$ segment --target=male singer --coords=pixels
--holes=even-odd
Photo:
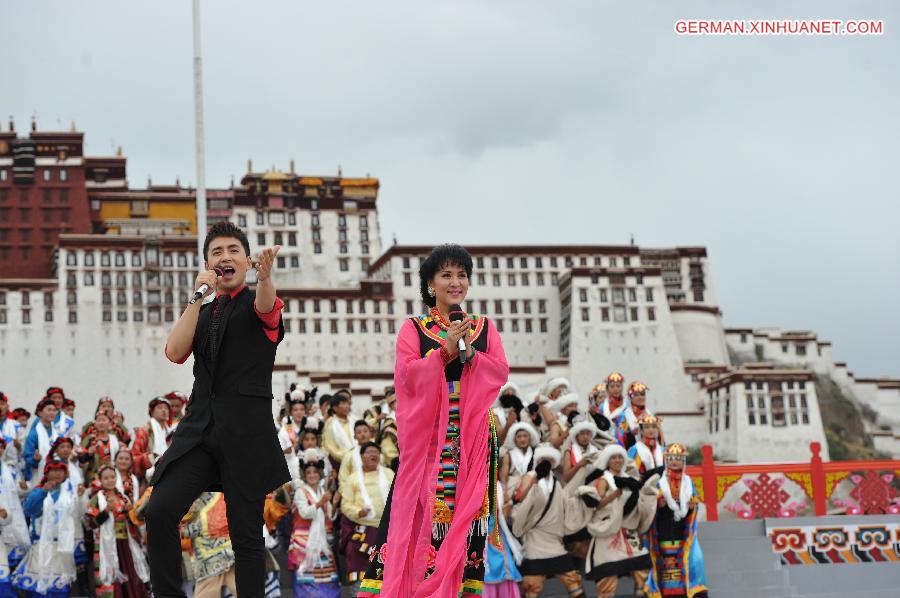
[[[154,488],[145,512],[152,593],[157,597],[183,597],[179,523],[195,499],[206,490],[223,491],[230,534],[235,556],[237,595],[241,598],[263,598],[265,582],[265,548],[262,533],[265,494],[291,480],[278,440],[272,415],[271,379],[277,346],[285,334],[281,314],[282,306],[270,274],[280,246],[264,250],[258,255],[256,292],[247,289],[244,276],[253,265],[245,233],[229,221],[212,225],[204,241],[205,271],[196,278],[196,289],[208,284],[205,295],[216,292],[215,300],[202,305],[202,300],[187,306],[168,336],[165,353],[170,362],[183,363],[192,352],[194,383],[187,411],[175,432],[170,447],[157,462],[150,483]]]

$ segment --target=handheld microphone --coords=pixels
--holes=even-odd
[[[204,296],[204,295],[209,289],[209,284],[204,283],[195,291],[192,297],[189,302],[189,304],[193,304],[197,301]],[[224,271],[220,268],[216,267],[213,269],[217,276],[220,277],[224,275]]]
[[[465,320],[466,315],[459,304],[454,304],[449,307],[449,321],[454,322]],[[461,363],[465,363],[466,359],[466,350],[464,338],[460,338],[458,341],[458,346]]]

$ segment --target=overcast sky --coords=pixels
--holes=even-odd
[[[900,82],[897,2],[878,2],[768,2],[610,2],[584,1],[327,2],[203,1],[203,34],[208,186],[227,186],[232,175],[239,181],[251,157],[256,171],[273,165],[286,170],[292,157],[303,174],[373,175],[382,180],[379,203],[384,244],[396,233],[400,243],[627,243],[631,234],[643,246],[703,245],[708,248],[715,289],[728,326],[775,326],[816,331],[857,376],[900,375],[900,237],[898,233],[900,177]],[[0,17],[0,118],[13,114],[21,131],[35,113],[41,129],[67,128],[73,119],[84,133],[89,154],[109,154],[120,144],[128,158],[130,183],[194,181],[190,1],[65,3],[34,1],[5,4]],[[886,34],[879,37],[680,37],[672,29],[677,18],[827,18],[883,18]]]

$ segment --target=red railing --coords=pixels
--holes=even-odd
[[[838,513],[842,508],[847,513],[859,514],[900,512],[900,492],[897,487],[900,480],[900,461],[886,460],[822,462],[820,443],[810,443],[811,458],[809,462],[774,464],[718,464],[714,462],[712,446],[708,445],[702,447],[703,460],[701,466],[687,466],[686,471],[695,481],[695,486],[706,509],[707,521],[719,520],[719,504],[728,489],[748,475],[757,475],[757,479],[746,482],[750,489],[747,494],[754,503],[748,511],[750,517],[779,516],[779,506],[786,500],[787,494],[782,488],[783,480],[770,477],[781,475],[799,485],[811,502],[815,516]],[[848,478],[855,484],[850,494],[855,505],[847,507],[848,501],[829,503],[837,485]]]

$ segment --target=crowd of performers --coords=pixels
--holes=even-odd
[[[684,471],[687,452],[683,445],[663,442],[661,420],[647,407],[647,387],[613,372],[584,399],[563,378],[552,379],[527,402],[513,382],[506,383],[490,412],[492,497],[485,496],[484,514],[466,540],[463,596],[539,597],[548,578],[557,578],[572,596],[583,596],[585,582],[594,583],[600,597],[614,596],[621,577],[631,577],[636,595],[696,597],[706,593],[703,559],[696,533],[698,505],[693,482]],[[100,398],[93,419],[80,427],[74,420],[74,402],[56,387],[49,389],[32,414],[22,408],[11,410],[6,395],[0,395],[0,598],[24,593],[41,596],[90,595],[124,597],[150,596],[142,508],[153,489],[146,484],[183,413],[188,397],[176,391],[151,400],[145,425],[129,430],[110,397]],[[354,414],[349,390],[318,396],[316,391],[294,386],[276,419],[279,439],[294,480],[266,498],[265,517],[272,579],[270,595],[279,595],[277,558],[281,551],[296,597],[337,597],[348,583],[363,597],[379,595],[378,580],[389,546],[378,534],[400,459],[393,388],[359,417]],[[234,562],[221,493],[204,493],[182,521],[182,545],[186,594],[205,598],[234,592]],[[459,411],[452,388],[447,440],[441,454],[436,503],[454,505],[456,479],[447,464],[459,458]],[[431,527],[438,546],[449,528],[436,507]],[[434,565],[435,549],[421,555],[426,573]]]
[[[490,469],[496,477],[492,510],[485,495],[484,519],[478,519],[467,540],[461,595],[501,598],[539,596],[548,578],[556,577],[573,597],[584,595],[584,582],[595,584],[599,597],[614,596],[620,577],[632,577],[635,595],[704,597],[707,592],[702,553],[697,538],[698,498],[691,479],[684,471],[688,451],[681,444],[663,442],[661,420],[647,407],[647,386],[637,381],[626,386],[622,375],[613,372],[585,398],[573,392],[565,379],[552,379],[526,405],[514,383],[506,383],[491,410],[493,452]],[[399,463],[395,394],[391,387],[362,417],[352,416],[352,398],[347,390],[312,401],[310,392],[295,389],[285,408],[279,435],[295,479],[266,500],[266,523],[287,549],[295,596],[340,596],[340,584],[354,584],[360,597],[378,596],[388,549],[383,518],[391,502],[391,483]],[[441,452],[431,530],[434,544],[420,554],[426,574],[435,567],[436,548],[449,532],[443,505],[455,503],[455,480],[448,464],[459,458],[460,411],[453,399],[459,388],[451,388],[447,438]]]

